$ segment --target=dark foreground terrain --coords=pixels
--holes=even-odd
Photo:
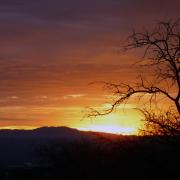
[[[121,136],[102,133],[82,132],[72,129],[64,127],[60,127],[58,128],[40,128],[32,131],[4,130],[0,130],[0,180],[34,180],[38,179],[47,180],[51,179],[54,180],[104,180],[102,179],[117,180],[176,180],[180,179],[180,141],[178,137],[148,137],[126,136]]]

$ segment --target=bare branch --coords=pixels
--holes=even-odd
[[[156,27],[153,31],[137,32],[133,31],[132,35],[128,37],[129,43],[124,47],[125,51],[138,48],[144,48],[144,55],[143,66],[151,70],[154,80],[150,79],[146,80],[144,75],[139,75],[139,81],[135,84],[120,83],[102,82],[104,87],[113,94],[115,98],[112,102],[110,108],[100,111],[91,108],[88,116],[90,117],[102,115],[106,115],[112,112],[121,104],[125,103],[132,97],[138,95],[140,101],[145,95],[149,94],[149,101],[150,105],[155,102],[156,103],[159,96],[163,94],[163,98],[171,102],[176,110],[176,113],[167,112],[167,114],[161,115],[158,116],[155,112],[144,111],[145,121],[146,128],[152,127],[159,130],[159,134],[177,134],[176,131],[180,132],[180,126],[179,128],[180,118],[180,53],[180,19],[176,20],[178,21],[158,22]],[[152,128],[150,132],[154,132]]]

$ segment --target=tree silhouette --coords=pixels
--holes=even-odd
[[[177,21],[159,22],[157,23],[155,28],[151,31],[136,32],[134,31],[131,36],[128,37],[128,42],[126,46],[124,46],[125,51],[138,48],[143,49],[144,53],[143,56],[143,60],[139,62],[141,67],[146,68],[146,70],[149,74],[151,78],[146,77],[145,74],[140,74],[138,77],[138,81],[134,84],[121,83],[115,84],[117,83],[102,82],[107,89],[111,91],[116,98],[113,101],[110,108],[99,111],[95,109],[91,108],[88,117],[96,116],[101,115],[106,115],[114,111],[120,104],[125,103],[132,97],[137,95],[141,99],[146,95],[148,95],[150,105],[158,102],[157,100],[161,96],[169,102],[171,109],[166,111],[164,114],[156,114],[153,110],[141,109],[144,115],[145,126],[150,132],[154,133],[154,132],[162,134],[173,134],[179,132],[180,128],[180,23],[180,19],[176,20]]]

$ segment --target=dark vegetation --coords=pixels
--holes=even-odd
[[[127,180],[169,180],[180,179],[179,169],[180,155],[179,157],[180,147],[179,137],[159,136],[129,136],[113,135],[104,133],[82,132],[73,129],[65,128],[43,128],[32,131],[12,131],[0,132],[0,142],[1,150],[7,151],[6,158],[10,155],[19,158],[26,156],[24,161],[17,161],[13,164],[12,162],[6,165],[1,162],[0,175],[0,180],[27,180],[42,179],[47,180],[51,178],[54,180],[94,180],[98,179]],[[14,152],[14,147],[17,147],[17,142],[20,150],[21,149],[26,146],[27,148],[22,151],[18,157],[18,153]],[[7,144],[2,147],[4,138],[6,140]],[[9,141],[7,139],[7,134],[11,134]],[[33,153],[29,151],[30,147],[33,148]]]

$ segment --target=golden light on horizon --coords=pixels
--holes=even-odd
[[[79,130],[86,131],[100,132],[109,133],[117,134],[128,135],[134,135],[138,132],[137,131],[135,128],[129,127],[120,127],[114,126],[98,125],[100,126],[96,125],[93,125],[87,128],[78,128]]]
[[[0,127],[1,130],[7,130],[5,129],[10,130],[18,130],[16,129],[23,130],[32,130],[37,128],[38,127],[30,126],[2,126],[4,127]]]
[[[83,131],[89,131],[102,132],[118,134],[127,135],[137,135],[140,127],[140,117],[137,113],[133,111],[134,112],[129,112],[130,114],[128,115],[126,114],[112,113],[105,116],[100,116],[96,118],[95,118],[91,121],[86,120],[85,122],[81,123],[79,123],[73,127]]]
[[[79,120],[81,115],[76,112],[78,114],[74,114],[74,115],[80,117],[73,121],[67,121],[66,123],[62,124],[59,118],[59,122],[58,119],[55,124],[50,124],[50,123],[46,126],[65,126],[83,131],[90,131],[101,132],[118,134],[129,135],[137,135],[141,124],[140,120],[141,118],[140,114],[136,111],[130,108],[131,109],[127,108],[129,109],[123,110],[121,108],[120,112],[116,112],[109,114],[105,116],[99,116],[90,120],[91,119],[86,119],[81,121]],[[7,125],[1,126],[1,129],[20,129],[29,130],[38,128],[42,126],[41,124],[40,124],[36,126],[24,125]],[[61,119],[65,118],[67,117],[61,117],[63,118]]]

